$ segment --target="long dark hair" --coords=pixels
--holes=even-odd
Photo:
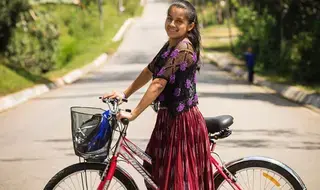
[[[189,24],[194,23],[194,28],[189,32],[188,33],[188,38],[191,42],[196,52],[198,61],[199,63],[200,57],[201,39],[200,33],[199,30],[199,25],[197,13],[195,7],[189,2],[185,0],[175,0],[170,6],[168,10],[168,13],[173,6],[177,6],[175,7],[186,9],[187,15],[186,14]]]

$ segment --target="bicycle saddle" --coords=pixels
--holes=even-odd
[[[212,117],[205,117],[205,120],[208,131],[208,133],[216,133],[222,131],[222,130],[227,128],[233,124],[233,117],[229,115],[220,115],[222,116]]]

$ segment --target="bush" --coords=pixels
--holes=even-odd
[[[29,12],[24,12],[19,14],[21,18],[16,24],[16,29],[13,34],[13,35],[8,44],[6,53],[11,67],[19,67],[24,69],[32,73],[36,74],[40,74],[45,73],[51,70],[55,62],[55,54],[58,37],[58,32],[56,24],[52,20],[51,16],[45,12],[38,12],[33,14]]]
[[[124,0],[125,12],[120,14],[116,1],[104,1],[102,23],[99,19],[99,12],[96,0],[84,0],[81,6],[70,4],[58,4],[48,3],[36,5],[26,11],[21,11],[17,16],[15,27],[16,29],[12,31],[11,37],[6,46],[6,56],[9,61],[10,68],[22,68],[34,74],[43,74],[49,71],[61,69],[71,63],[79,55],[85,54],[92,50],[97,55],[106,51],[100,48],[98,53],[94,47],[98,47],[114,46],[111,41],[112,37],[125,19],[134,15],[142,8],[139,5],[140,0]]]
[[[15,27],[16,23],[19,18],[19,14],[28,10],[29,10],[30,7],[27,1],[28,0],[1,0],[0,3],[0,52],[6,51],[5,50],[12,34],[12,32]]]
[[[252,7],[242,6],[237,6],[238,10],[236,18],[236,26],[240,29],[242,34],[239,38],[236,49],[236,53],[239,57],[245,51],[248,46],[252,46],[257,56],[258,67],[265,72],[271,72],[286,77],[290,80],[300,83],[320,83],[320,60],[319,56],[320,52],[320,42],[319,38],[320,34],[320,18],[319,11],[320,5],[319,1],[299,1],[290,1],[280,4],[273,5],[271,1],[254,1]]]
[[[272,30],[275,25],[275,19],[265,11],[260,17],[257,12],[253,11],[250,7],[244,7],[240,8],[237,14],[236,24],[238,28],[242,31],[242,35],[238,39],[235,52],[239,55],[242,55],[244,51],[246,51],[247,47],[251,46],[257,55],[258,60],[263,60],[263,62],[259,62],[259,66],[265,69],[269,69],[273,68],[278,65],[280,59],[279,55],[280,49],[276,48],[271,48],[275,45],[275,40],[270,34]]]
[[[216,13],[215,15],[216,11],[214,5],[210,2],[206,4],[206,7],[202,10],[201,10],[202,8],[199,9],[200,11],[198,15],[199,15],[199,19],[200,23],[204,26],[203,27],[209,26],[207,25],[212,25],[217,24]]]

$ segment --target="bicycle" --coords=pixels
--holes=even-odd
[[[75,153],[79,158],[79,163],[70,166],[65,168],[52,177],[45,187],[44,190],[61,189],[95,189],[99,190],[108,189],[120,189],[134,190],[139,189],[132,177],[123,169],[118,164],[121,158],[128,163],[132,165],[134,169],[140,173],[149,187],[155,190],[159,188],[153,180],[150,174],[143,166],[140,162],[140,160],[152,164],[151,158],[142,150],[132,142],[126,138],[126,133],[129,123],[127,118],[117,122],[116,115],[120,110],[130,112],[131,110],[124,110],[120,109],[120,100],[116,99],[103,99],[102,101],[110,107],[107,111],[98,108],[78,107],[71,107],[72,125],[72,136]],[[285,164],[271,158],[254,156],[242,158],[228,163],[224,163],[216,152],[214,152],[217,140],[225,138],[232,134],[230,127],[233,123],[234,118],[229,115],[217,116],[219,117],[205,118],[207,126],[211,147],[211,154],[210,161],[215,169],[214,178],[215,190],[226,189],[240,190],[251,189],[283,189],[305,190],[307,189],[300,177],[290,168]],[[119,136],[118,138],[114,138],[116,131]],[[215,156],[219,159],[220,163],[216,160]],[[121,101],[127,102],[126,99]],[[116,141],[112,141],[113,137]],[[247,180],[243,179],[247,176]]]

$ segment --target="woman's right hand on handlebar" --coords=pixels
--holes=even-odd
[[[115,98],[122,100],[120,99],[124,99],[126,98],[124,93],[113,91],[112,93],[108,93],[103,95],[103,99],[117,99]]]

